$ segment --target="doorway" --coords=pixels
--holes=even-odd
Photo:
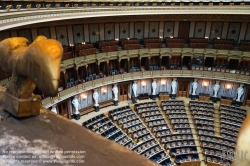
[[[189,87],[189,85],[190,81],[188,80],[178,80],[178,90],[179,88],[178,93],[178,97],[188,97]]]
[[[182,21],[180,22],[179,23],[179,27],[178,36],[179,38],[183,38],[184,39],[184,43],[188,43],[189,37],[190,26],[190,22],[186,21]]]
[[[121,83],[123,84],[119,84],[119,102],[128,100],[128,93],[129,87],[129,83]]]
[[[191,69],[191,56],[185,56],[183,57],[182,66],[183,71],[184,70]]]

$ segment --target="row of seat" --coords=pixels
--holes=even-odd
[[[233,50],[233,45],[229,44],[215,44],[214,43],[213,48],[216,49],[229,50]]]
[[[189,38],[189,42],[190,44],[195,43],[206,43],[207,44],[208,43],[208,39],[206,38]]]
[[[85,44],[76,45],[75,47],[75,51],[76,53],[80,51],[81,50],[85,49],[94,48],[94,45],[91,43],[87,43]]]
[[[214,39],[213,42],[213,44],[226,44],[233,45],[234,41],[233,39]]]
[[[79,56],[85,56],[89,55],[96,54],[96,48],[90,48],[86,49],[83,49],[79,50]]]
[[[207,45],[209,44],[205,43],[190,43],[190,48],[207,48]]]
[[[184,48],[184,43],[168,43],[165,45],[169,48]]]
[[[143,45],[146,45],[148,43],[161,43],[161,38],[143,38]]]
[[[101,47],[101,52],[103,53],[107,52],[118,51],[118,49],[117,45],[113,45],[111,46],[105,46]]]
[[[178,38],[172,38],[166,37],[165,40],[167,46],[169,43],[179,43],[184,44],[184,40],[185,39],[181,38],[176,37]]]
[[[127,45],[134,44],[139,44],[139,40],[137,39],[121,39],[121,46],[124,47],[126,46],[124,45],[126,45],[129,44]]]
[[[124,46],[124,50],[129,50],[140,49],[140,44],[125,44]]]
[[[117,43],[117,41],[113,40],[107,40],[105,41],[100,41],[98,44],[98,48],[101,49],[102,47],[111,46],[115,46]]]
[[[73,58],[73,56],[72,52],[64,52],[62,56],[62,61],[68,59]]]
[[[162,44],[160,43],[146,43],[145,46],[145,48],[161,48],[162,46]]]

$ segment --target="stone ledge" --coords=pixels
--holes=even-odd
[[[85,163],[80,165],[88,166],[121,166],[144,165],[156,166],[157,164],[139,155],[134,152],[111,141],[103,137],[98,135],[93,132],[70,121],[43,108],[40,111],[40,115],[35,117],[17,119],[15,118],[5,111],[1,109],[0,114],[0,155],[4,155],[4,151],[11,151],[9,150],[18,151],[46,151],[53,150],[74,151],[72,150],[81,151],[85,151],[84,158]],[[0,159],[0,165],[4,164],[5,166],[12,165],[21,165],[19,164],[11,164],[9,159]],[[59,153],[54,160],[62,160],[62,157]],[[40,165],[67,165],[65,164],[37,164]],[[74,163],[68,165],[79,165]],[[44,161],[48,159],[40,159]],[[27,164],[31,166],[35,164]],[[73,154],[72,152],[67,155]]]

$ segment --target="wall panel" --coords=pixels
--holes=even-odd
[[[204,38],[205,37],[206,23],[207,22],[195,22],[194,39],[195,38]]]
[[[74,43],[80,43],[84,42],[84,33],[83,29],[84,29],[83,25],[74,25],[72,26],[73,32],[73,37]]]
[[[165,22],[164,25],[164,38],[167,37],[174,36],[174,30],[175,22]]]
[[[234,41],[238,41],[239,36],[241,27],[241,23],[229,23],[228,31],[227,35],[227,39],[233,39]]]
[[[68,37],[67,28],[66,26],[56,26],[56,37],[59,42],[61,42],[62,45],[64,45],[68,46],[69,45],[68,41]]]
[[[119,26],[119,39],[124,39],[129,38],[129,33],[130,35],[129,28],[129,23],[120,23]]]
[[[222,34],[223,22],[212,22],[211,28],[210,35],[209,39],[213,40],[214,38],[221,37]]]
[[[135,38],[140,39],[142,39],[144,36],[144,22],[136,22],[134,23],[135,27],[134,30],[134,34]]]
[[[245,35],[245,40],[250,40],[250,23],[248,23]]]
[[[1,41],[7,38],[11,37],[10,31],[0,31],[0,41]]]
[[[46,38],[51,38],[50,31],[50,27],[41,27],[37,28],[37,33],[38,37],[40,35],[48,37]]]
[[[99,25],[97,24],[89,24],[89,38],[91,43],[95,43],[95,42],[99,41],[100,37],[99,35],[100,35]]]
[[[31,33],[31,29],[19,29],[21,30],[17,30],[17,33],[18,37],[26,37],[24,38],[28,39],[28,44],[31,44],[33,42]]]
[[[159,22],[149,22],[149,35],[147,36],[152,37],[159,37]]]
[[[104,32],[104,36],[105,40],[114,40],[115,38],[115,24],[113,23],[105,23],[105,25],[104,30],[105,28]]]

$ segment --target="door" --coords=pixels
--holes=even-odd
[[[179,83],[178,89],[179,87],[178,96],[179,97],[188,97],[189,86],[189,82],[191,81],[188,81],[184,80],[186,81],[180,80],[178,80],[178,85]]]
[[[68,104],[67,105],[68,100],[65,101],[61,103],[57,105],[59,106],[57,107],[58,109],[58,114],[68,119],[69,119],[69,115]]]
[[[123,84],[119,84],[119,99],[120,103],[122,101],[124,101],[128,100],[128,88],[129,84],[127,83]]]
[[[184,43],[188,43],[189,36],[190,26],[190,22],[186,21],[181,21],[180,23],[179,21],[179,26],[178,37],[183,38],[184,39]]]

